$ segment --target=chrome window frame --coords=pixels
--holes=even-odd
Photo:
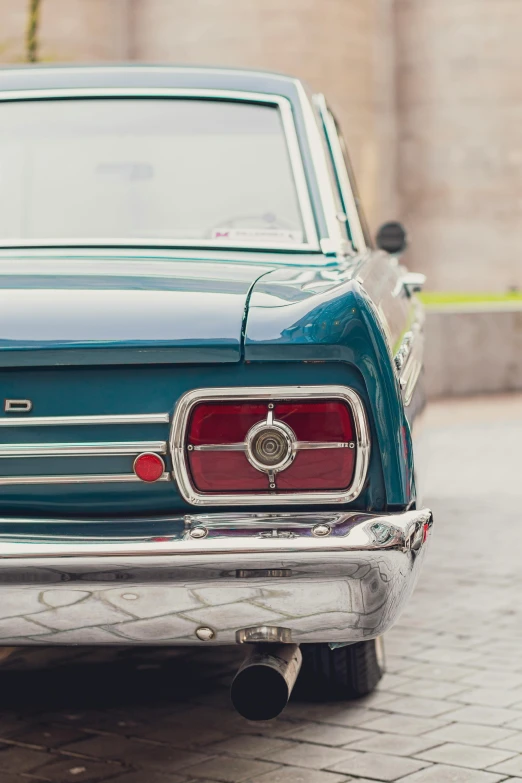
[[[61,88],[0,91],[0,102],[108,98],[154,98],[204,100],[251,103],[276,106],[280,113],[305,239],[304,243],[260,243],[229,240],[225,243],[211,240],[195,239],[188,240],[151,238],[100,238],[96,239],[76,238],[57,238],[5,240],[0,238],[0,248],[39,247],[139,247],[145,246],[160,247],[184,247],[222,249],[267,250],[279,250],[299,252],[319,252],[321,248],[298,136],[294,119],[291,101],[282,95],[233,90],[190,88],[139,88],[135,87],[93,88]]]
[[[342,233],[342,228],[337,217],[337,212],[333,187],[331,180],[327,158],[326,141],[325,132],[320,126],[314,110],[314,103],[315,97],[308,95],[302,83],[298,81],[296,85],[300,101],[309,145],[312,158],[325,219],[327,232],[327,237],[320,239],[321,251],[326,255],[346,255],[349,250],[347,241]]]
[[[348,174],[341,146],[334,119],[329,110],[324,95],[318,94],[313,97],[324,127],[326,137],[330,148],[333,166],[337,174],[340,193],[348,221],[354,249],[361,253],[367,252],[368,248],[359,216],[357,205]]]
[[[357,498],[362,491],[368,470],[370,455],[370,435],[368,422],[362,399],[352,388],[335,385],[302,387],[304,386],[212,388],[195,389],[186,393],[179,399],[174,412],[169,444],[173,467],[172,475],[184,500],[193,506],[244,506],[248,505],[271,506],[283,506],[305,504],[346,504]],[[269,491],[256,493],[222,493],[216,494],[199,492],[192,484],[186,453],[186,435],[190,415],[195,405],[202,402],[235,402],[241,400],[278,401],[296,399],[316,400],[337,399],[349,405],[353,417],[355,429],[356,455],[353,478],[349,488],[342,490],[306,492],[283,492],[274,494]]]

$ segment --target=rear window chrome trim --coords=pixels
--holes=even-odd
[[[184,500],[194,506],[244,506],[248,505],[279,506],[305,504],[344,504],[353,501],[362,491],[368,470],[370,454],[370,435],[368,422],[363,403],[359,395],[349,387],[331,385],[327,386],[300,386],[225,388],[198,389],[187,392],[179,400],[175,408],[169,444],[173,465],[173,477]],[[231,402],[254,399],[267,402],[295,399],[317,400],[334,399],[343,401],[349,406],[353,416],[355,431],[356,457],[352,482],[346,490],[331,491],[278,493],[201,493],[192,485],[185,447],[186,435],[190,415],[195,405],[202,402]]]
[[[69,238],[0,239],[0,248],[63,247],[185,247],[223,249],[266,250],[276,250],[300,252],[317,252],[321,251],[304,164],[290,100],[282,95],[232,90],[185,88],[139,88],[135,87],[99,88],[67,88],[0,91],[0,102],[77,99],[134,98],[163,98],[225,101],[253,103],[277,107],[280,113],[306,241],[302,243],[250,243],[228,240],[224,243],[211,240],[192,239],[188,240],[149,238]]]

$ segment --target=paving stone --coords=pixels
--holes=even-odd
[[[31,774],[37,774],[54,783],[96,783],[112,780],[121,774],[122,770],[120,766],[107,764],[100,762],[70,757],[66,758],[45,765]]]
[[[208,760],[208,756],[201,753],[183,750],[162,745],[110,735],[99,735],[90,737],[83,741],[64,746],[61,750],[141,767],[159,769],[176,772],[185,767]]]
[[[407,672],[409,679],[418,679],[423,680],[428,679],[460,682],[470,674],[470,667],[463,665],[459,665],[443,664],[435,662],[428,663],[418,663],[410,667]]]
[[[320,745],[310,744],[293,743],[292,748],[269,754],[271,759],[275,762],[292,766],[302,766],[307,768],[320,769],[332,768],[335,764],[348,760],[356,754],[347,750]]]
[[[111,778],[110,783],[186,783],[190,779],[183,776],[170,773],[151,772],[149,768],[146,772],[142,770],[128,770],[118,774],[116,778]],[[198,779],[198,783],[204,782]]]
[[[465,690],[455,697],[455,701],[463,702],[467,704],[474,704],[487,706],[504,707],[515,706],[520,697],[514,690],[505,690],[498,688],[475,688],[470,690]]]
[[[396,674],[392,673],[387,669],[387,670],[379,684],[378,689],[379,692],[392,692],[393,694],[393,689],[402,684],[407,682],[411,682],[411,678],[400,674]]]
[[[426,718],[403,715],[392,714],[378,719],[365,722],[360,726],[361,729],[408,735],[418,736],[437,729],[447,724],[444,720]]]
[[[423,738],[433,740],[437,743],[450,742],[480,746],[489,746],[500,742],[509,737],[518,737],[511,729],[488,726],[484,726],[477,724],[453,723],[423,735]],[[518,748],[507,747],[508,750],[518,750]],[[497,745],[502,748],[502,744]]]
[[[302,742],[308,742],[332,746],[340,746],[344,745],[373,736],[371,732],[364,731],[359,729],[340,726],[320,724],[310,724],[293,730],[290,734],[285,735],[290,739]]]
[[[352,779],[348,779],[345,775],[301,768],[291,767],[281,767],[277,770],[251,779],[251,783],[349,783]]]
[[[182,723],[177,721],[156,721],[137,730],[130,727],[126,733],[165,743],[181,749],[196,748],[216,742],[227,739],[229,735],[227,731],[222,729],[217,725],[210,726],[204,720],[198,721],[196,731],[192,721]]]
[[[188,779],[187,777],[168,773],[164,774],[155,772],[139,770],[140,771],[125,771],[123,774],[119,773],[117,777],[112,779],[110,783],[187,783]],[[203,783],[202,781],[198,781],[198,783]]]
[[[385,690],[378,688],[372,693],[365,697],[360,698],[354,701],[354,705],[364,708],[381,709],[387,710],[386,709],[385,705],[396,697],[396,693],[390,690]]]
[[[354,750],[363,751],[401,756],[414,756],[438,744],[437,740],[429,739],[428,735],[424,735],[420,737],[416,737],[394,734],[378,733],[374,733],[366,738],[346,746],[350,750]]]
[[[387,654],[386,659],[386,663],[387,673],[391,675],[400,675],[401,672],[408,671],[415,662],[402,656],[398,656]]]
[[[512,733],[508,736],[504,738],[498,740],[493,743],[492,746],[497,748],[514,751],[518,753],[522,753],[522,732],[515,732],[517,733]]]
[[[476,705],[478,706],[469,706],[450,712],[445,715],[448,721],[457,722],[475,723],[496,726],[507,724],[513,725],[514,721],[521,721],[522,727],[522,715],[516,711],[503,708],[488,707]]]
[[[285,714],[292,720],[301,719],[308,721],[322,722],[337,725],[342,725],[350,727],[358,727],[367,721],[381,717],[386,716],[386,712],[369,708],[359,708],[348,703],[344,704],[335,703],[315,704],[291,702],[285,710]]]
[[[489,767],[490,771],[501,774],[508,775],[522,775],[522,755],[516,755],[510,759],[498,764],[493,765]]]
[[[506,778],[503,776],[487,772],[437,764],[410,775],[401,779],[400,783],[498,783]]]
[[[455,701],[461,701],[461,699],[457,698],[456,694],[462,694],[466,692],[466,688],[461,683],[432,680],[415,679],[417,680],[408,680],[394,688],[394,693],[402,695],[429,698],[440,700],[455,696]]]
[[[0,770],[20,773],[27,772],[31,772],[38,769],[57,756],[51,756],[48,752],[17,746],[3,746],[0,750]]]
[[[47,749],[53,749],[58,748],[66,744],[81,740],[87,736],[79,728],[68,726],[60,726],[45,724],[40,724],[32,726],[26,727],[24,731],[16,731],[11,734],[12,738],[18,742],[25,743],[31,745],[37,745]]]
[[[272,759],[274,754],[280,752],[291,749],[295,747],[295,743],[286,741],[273,737],[256,736],[243,734],[229,739],[206,746],[205,750],[209,755],[218,754],[216,755],[225,754],[243,756],[262,759],[267,758]]]
[[[512,751],[506,751],[490,748],[483,748],[467,744],[447,743],[417,754],[416,755],[420,758],[433,762],[467,767],[475,769],[485,769],[506,760],[514,755]],[[503,753],[507,754],[502,759],[499,754]]]
[[[518,717],[520,718],[514,719],[516,720],[509,721],[505,724],[506,728],[512,729],[514,731],[518,730],[522,730],[522,718]]]
[[[424,717],[437,717],[446,713],[458,706],[456,703],[435,699],[411,697],[401,697],[388,703],[385,708],[392,712],[402,714]]]
[[[430,662],[466,665],[473,662],[480,656],[480,652],[473,652],[469,650],[463,650],[456,648],[438,646],[419,651],[412,657],[416,660]]]
[[[340,772],[359,777],[363,776],[382,781],[395,781],[428,765],[427,761],[416,760],[394,756],[368,752],[369,753],[355,753],[348,759],[329,767],[333,771]]]
[[[206,778],[227,783],[239,783],[248,779],[254,778],[268,772],[272,772],[278,769],[278,765],[268,762],[224,756],[220,756],[195,765],[191,765],[186,774],[195,779],[202,778]]]
[[[488,669],[471,672],[460,681],[467,686],[486,687],[492,688],[497,687],[501,689],[514,689],[522,687],[522,674],[508,671],[504,669],[499,670],[493,669]]]

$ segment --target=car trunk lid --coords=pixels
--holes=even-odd
[[[0,260],[0,367],[69,364],[115,364],[156,361],[177,363],[212,362],[238,362],[241,358],[242,329],[250,290],[256,280],[272,268],[268,265],[231,262],[221,259],[218,264],[203,259],[71,258],[11,258],[7,255]]]

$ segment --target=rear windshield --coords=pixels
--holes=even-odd
[[[280,111],[277,106],[217,100],[97,98],[5,102],[0,104],[0,243],[33,240],[52,244],[52,240],[127,240],[194,241],[203,240],[218,244],[229,241],[255,245],[301,243],[305,241],[297,194]]]

